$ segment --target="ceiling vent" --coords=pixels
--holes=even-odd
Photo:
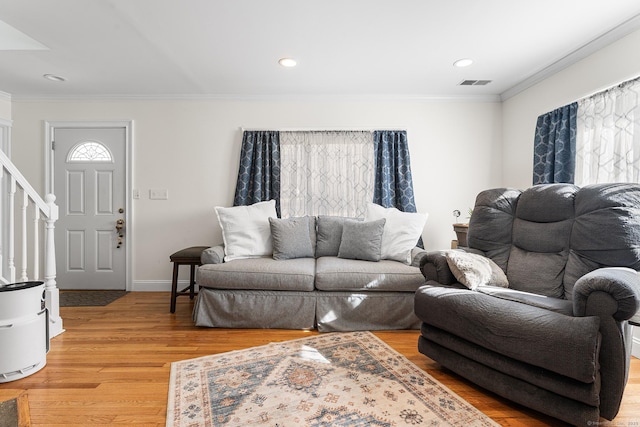
[[[461,86],[483,86],[488,84],[492,82],[492,80],[465,80],[458,84]]]

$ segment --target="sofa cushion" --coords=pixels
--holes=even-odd
[[[407,265],[396,261],[384,260],[377,262],[358,260],[343,259],[335,257],[322,257],[317,259],[315,285],[318,290],[327,291],[380,291],[413,292],[425,282],[419,268]]]
[[[516,210],[516,217],[528,221],[542,224],[555,223],[573,219],[575,214],[574,207],[574,200],[580,187],[570,184],[544,184],[542,185],[536,185],[523,191],[519,198]]]
[[[604,266],[621,266],[640,270],[640,190],[637,184],[627,183],[618,184],[601,184],[585,186],[576,194],[576,218],[571,239],[571,247],[578,253]]]
[[[381,256],[381,251],[382,237],[386,220],[384,219],[366,222],[354,220],[348,220],[343,223],[343,231],[340,245],[338,253],[338,257],[342,258],[363,260],[370,261],[379,261]]]
[[[225,261],[230,261],[235,259],[252,258],[272,255],[272,242],[269,218],[276,217],[275,200],[259,202],[249,206],[221,207],[215,207],[221,229],[224,243]]]
[[[513,223],[513,239],[507,271],[511,288],[553,297],[565,298],[563,280],[570,247],[570,242],[575,215],[574,201],[579,188],[571,184],[558,185],[537,185],[526,190],[520,195],[516,210],[516,217]]]
[[[481,255],[459,251],[455,251],[445,251],[444,255],[447,261],[448,266],[458,281],[470,289],[475,291],[479,286],[486,285],[491,285],[501,287],[508,287],[509,285],[507,278],[502,269],[495,264],[490,258]]]
[[[269,220],[273,242],[273,258],[277,260],[311,257],[315,257],[315,217],[304,216],[306,217],[294,217],[285,219],[273,218],[269,218]]]
[[[251,259],[238,259],[220,264],[205,264],[197,269],[196,282],[199,286],[218,289],[270,290],[314,291],[315,258],[301,258],[285,260],[275,260],[269,257]]]
[[[368,203],[366,208],[365,221],[372,221],[380,219],[385,219],[386,221],[382,237],[381,255],[381,259],[388,259],[402,262],[406,264],[411,264],[411,252],[418,242],[422,234],[428,216],[427,214],[411,212],[403,212],[394,207],[386,208],[374,203]]]
[[[596,184],[582,187],[575,197],[576,217],[571,237],[571,250],[567,265],[564,282],[566,296],[570,298],[576,281],[587,273],[603,266],[620,266],[640,270],[640,189],[636,184],[626,183],[616,184]]]
[[[506,289],[501,287],[487,286],[479,286],[476,291],[499,298],[528,305],[545,309],[570,316],[573,316],[574,311],[572,302],[568,300],[560,298],[554,298],[541,295],[534,293],[525,292],[512,289]]]
[[[524,191],[502,189],[488,190],[479,194],[470,223],[468,239],[470,247],[481,250],[505,271],[508,278],[510,288],[560,298],[566,297],[563,283],[567,261],[570,253],[570,244],[575,215],[574,202],[579,187],[569,184],[536,185]]]
[[[498,188],[482,191],[476,198],[473,214],[470,219],[467,240],[469,247],[482,251],[506,272],[512,241],[513,221],[521,191],[513,189]]]
[[[552,253],[543,253],[526,251],[514,246],[511,251],[507,271],[510,287],[522,291],[535,293],[551,297],[564,298],[564,287],[562,282],[568,256],[568,252]]]

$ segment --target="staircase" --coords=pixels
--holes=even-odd
[[[43,281],[45,286],[45,303],[49,313],[49,336],[54,337],[63,332],[62,321],[59,312],[59,290],[56,285],[56,265],[54,235],[55,223],[58,218],[58,207],[55,203],[55,196],[51,194],[46,195],[44,201],[28,182],[4,152],[0,151],[0,188],[2,192],[0,199],[0,228],[1,232],[0,249],[0,285],[19,282],[34,281]],[[41,269],[44,273],[41,279]]]

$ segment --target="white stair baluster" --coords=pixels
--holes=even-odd
[[[12,175],[10,183],[8,207],[8,219],[9,225],[8,236],[9,234],[8,243],[8,263],[9,283],[15,283],[16,276],[15,265],[15,222],[14,218],[15,216],[15,202],[16,184],[16,180]]]
[[[34,209],[33,224],[33,275],[32,280],[36,281],[40,281],[40,261],[39,257],[40,249],[39,235],[40,225],[40,211],[38,207],[34,201],[33,205]]]
[[[25,282],[28,280],[27,271],[27,263],[28,265],[27,253],[28,249],[27,244],[27,209],[29,201],[28,199],[28,195],[23,188],[23,197],[21,209],[21,231],[22,229],[21,238],[21,259],[20,282]]]

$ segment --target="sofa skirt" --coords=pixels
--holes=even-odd
[[[193,318],[196,326],[253,329],[262,328],[285,329],[313,329],[315,325],[315,309],[316,305],[315,296],[312,292],[280,291],[223,290],[201,287],[194,307]]]
[[[233,328],[310,329],[317,328],[319,332],[334,332],[372,330],[419,329],[420,321],[413,312],[414,292],[366,292],[360,293],[338,292],[324,292],[245,290],[226,290],[201,287],[194,306],[193,317],[196,326],[209,327]]]
[[[365,292],[359,293],[337,292],[319,292],[315,294],[317,299],[316,314],[317,329],[321,332],[336,332],[368,330],[415,329],[419,329],[421,322],[414,313],[414,292]]]

